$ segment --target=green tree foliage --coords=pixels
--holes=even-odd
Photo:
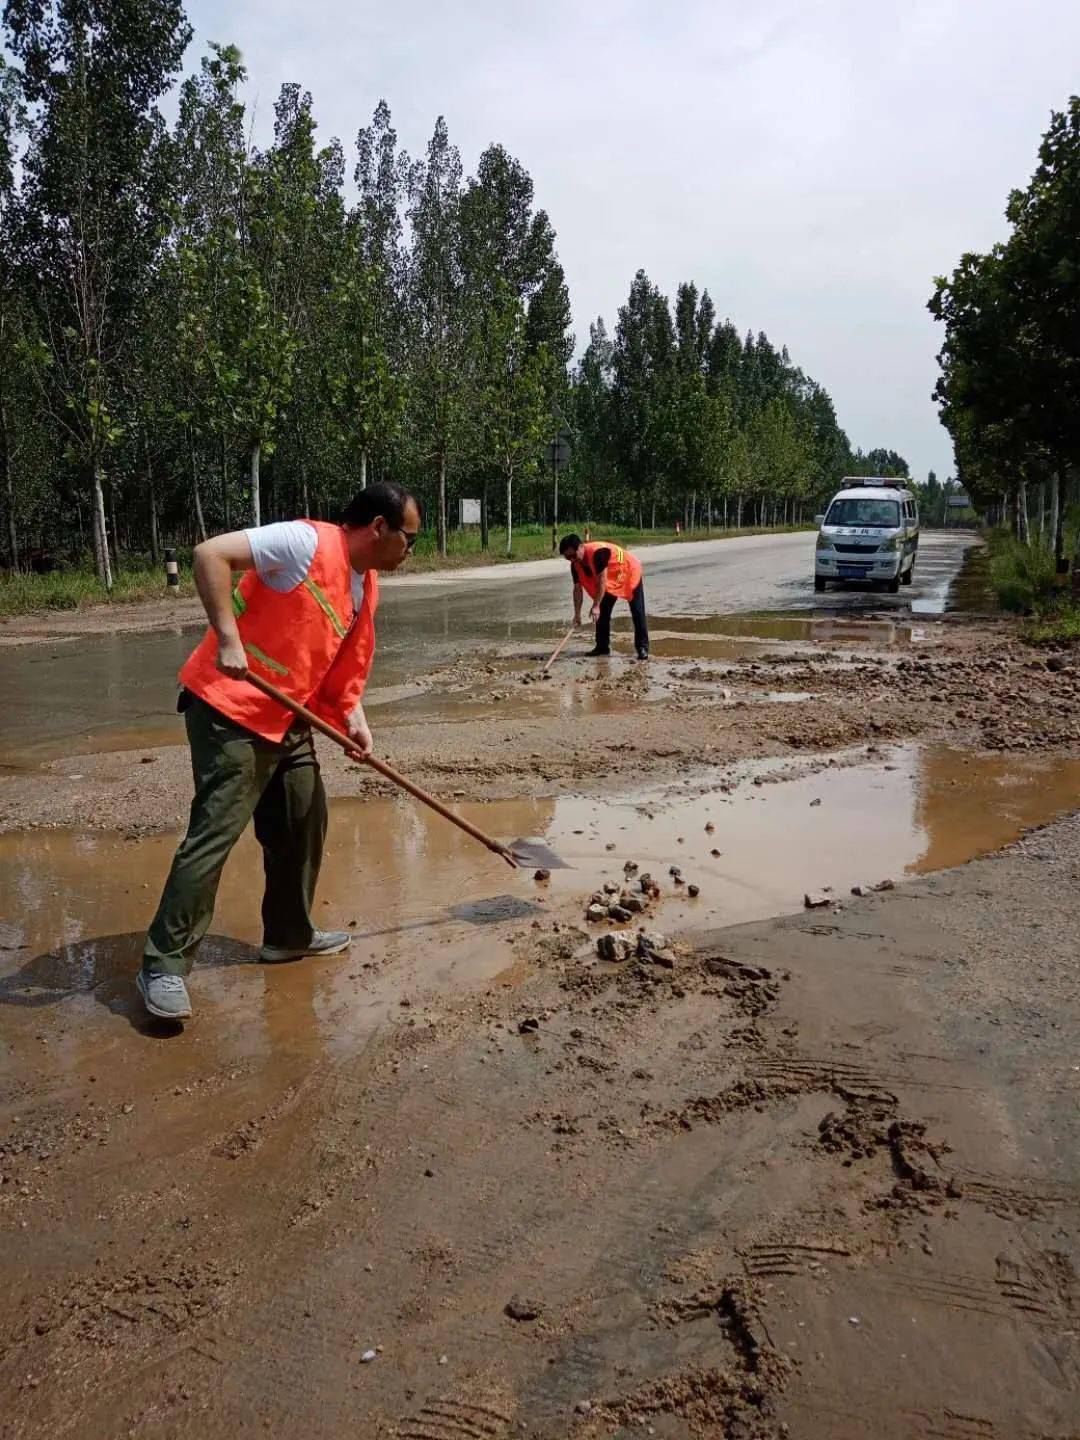
[[[1008,238],[985,254],[965,254],[951,276],[938,278],[928,308],[946,329],[935,396],[954,442],[960,481],[978,507],[1012,519],[1019,539],[1028,539],[1028,490],[1033,484],[1051,492],[1056,548],[1060,558],[1066,486],[1080,466],[1080,268],[1076,242],[1080,231],[1080,97],[1073,97],[1064,111],[1054,113],[1039,150],[1039,161],[1028,187],[1010,194],[1005,212],[1011,228]]]
[[[574,523],[633,520],[710,526],[716,520],[792,521],[845,473],[876,458],[852,453],[828,394],[762,333],[741,334],[692,280],[679,286],[672,302],[639,270],[612,332],[597,318],[575,365],[570,298],[552,224],[521,161],[493,142],[467,173],[442,118],[418,161],[402,151],[385,101],[357,131],[349,194],[342,145],[319,137],[312,98],[298,83],[284,85],[274,107],[274,138],[264,151],[253,147],[243,59],[234,45],[212,45],[179,89],[176,122],[167,128],[157,107],[176,79],[190,32],[178,0],[6,0],[0,67],[0,494],[8,565],[76,557],[90,544],[104,586],[122,552],[191,542],[212,530],[296,514],[331,516],[369,479],[397,477],[414,488],[444,550],[459,497],[480,497],[486,546],[489,521],[506,525],[552,518],[554,478],[543,447],[558,434],[569,439],[570,467],[559,477],[561,514]]]
[[[34,309],[33,326],[42,337],[37,370],[42,403],[59,438],[82,498],[90,501],[97,572],[106,589],[111,585],[104,493],[107,466],[121,434],[117,413],[120,379],[129,361],[138,293],[162,241],[166,177],[161,162],[164,125],[156,106],[177,71],[190,34],[179,0],[144,0],[137,8],[121,0],[8,0],[4,10],[7,45],[21,67],[22,88],[31,116],[29,143],[23,155],[16,246],[24,271],[24,294]]]

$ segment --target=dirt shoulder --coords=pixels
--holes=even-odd
[[[555,794],[568,788],[587,792],[690,775],[699,770],[767,756],[800,757],[821,765],[828,754],[903,740],[943,740],[981,750],[1080,753],[1080,659],[1024,645],[1009,622],[927,624],[913,643],[879,649],[874,622],[850,623],[850,643],[744,643],[705,635],[669,637],[659,626],[648,667],[620,656],[604,662],[570,657],[547,679],[537,678],[545,647],[505,647],[415,676],[407,698],[369,707],[380,753],[445,798],[467,800]],[[187,747],[178,745],[77,756],[0,776],[0,832],[40,825],[119,829],[142,835],[183,825],[191,790]],[[328,743],[320,745],[329,793],[336,797],[383,793],[384,782],[350,764]]]
[[[601,963],[573,924],[524,929],[494,977],[452,988],[422,935],[383,974],[353,977],[370,1022],[340,1045],[310,1049],[297,1022],[318,966],[224,966],[200,1024],[173,1038],[149,1030],[133,1007],[130,979],[24,962],[22,986],[5,987],[5,1026],[20,1065],[4,1089],[0,1127],[0,1275],[8,1300],[0,1326],[0,1435],[18,1440],[54,1435],[389,1437],[595,1440],[612,1435],[783,1437],[1063,1436],[1074,1433],[1080,1365],[1080,1114],[1075,1037],[1080,1020],[1080,816],[1038,833],[1001,855],[832,909],[700,936],[671,962]],[[93,1026],[96,1055],[72,1060],[72,1024]]]

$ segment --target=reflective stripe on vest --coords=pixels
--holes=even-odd
[[[374,617],[378,601],[378,575],[373,569],[366,574],[363,602],[355,616],[352,589],[353,576],[345,534],[340,526],[305,520],[317,533],[317,545],[306,579],[291,590],[281,593],[264,584],[253,569],[246,572],[233,590],[232,603],[242,644],[254,673],[263,672],[291,697],[341,729],[363,694],[374,651]],[[241,680],[230,679],[217,669],[217,639],[210,629],[179,673],[182,685],[240,725],[269,740],[281,741],[292,722],[292,714]]]
[[[598,600],[604,591],[629,602],[641,577],[641,565],[632,554],[614,543],[601,541],[584,543],[579,550],[580,559],[576,571],[583,586],[594,600]],[[603,549],[610,550],[610,558],[604,571],[600,572],[604,579],[603,592],[600,585],[600,578],[593,569],[593,558],[596,552]]]

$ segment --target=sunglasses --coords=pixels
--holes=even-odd
[[[406,551],[407,553],[412,551],[417,541],[419,533],[418,531],[408,531],[400,527],[393,527],[405,538],[406,544]]]

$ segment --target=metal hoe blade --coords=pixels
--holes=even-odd
[[[521,837],[508,843],[505,853],[520,868],[547,869],[573,868],[558,856],[547,844],[535,837]]]

